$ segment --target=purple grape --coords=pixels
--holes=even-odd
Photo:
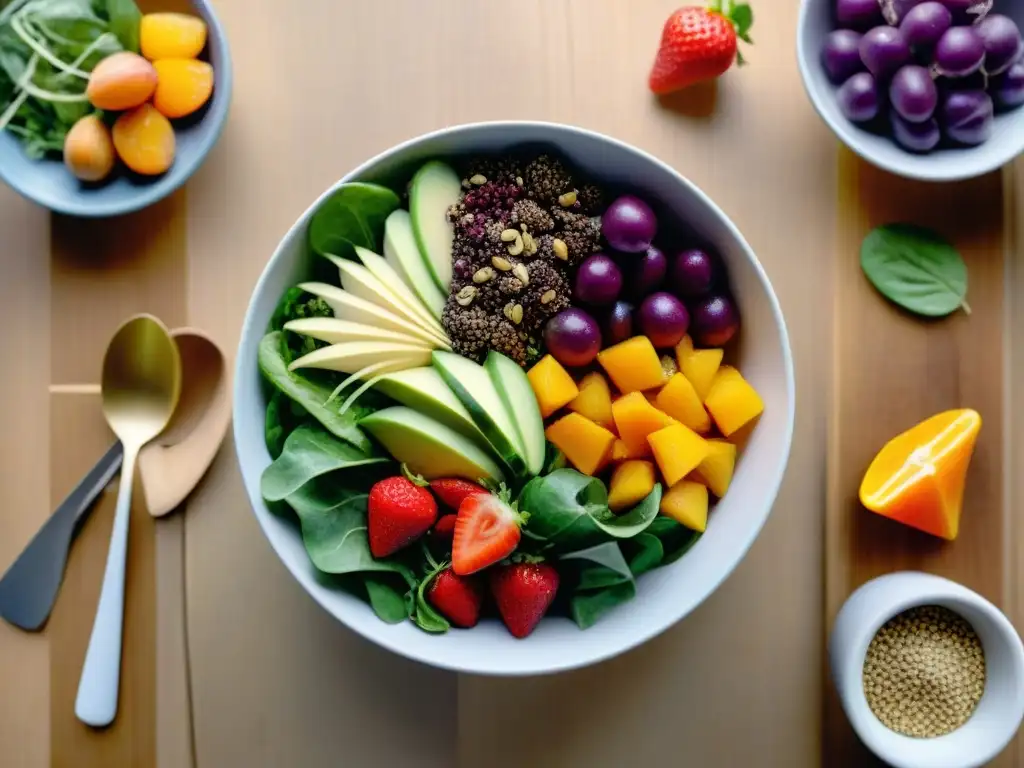
[[[641,199],[631,195],[625,195],[618,198],[610,204],[602,216],[602,234],[613,249],[626,253],[637,253],[645,251],[651,246],[657,231],[657,219],[651,207]]]
[[[890,102],[894,110],[907,121],[916,123],[928,120],[933,114],[938,102],[938,94],[936,86],[928,70],[923,67],[915,65],[906,65],[893,76],[889,91]]]
[[[838,85],[844,82],[851,76],[864,69],[864,65],[860,57],[859,46],[862,34],[846,29],[839,29],[828,34],[822,50],[822,64],[831,82]]]
[[[875,79],[872,75],[866,72],[862,72],[853,76],[838,89],[837,96],[840,109],[846,118],[854,122],[866,122],[875,118],[879,111],[879,97]]]
[[[908,44],[897,29],[889,26],[879,26],[865,33],[860,42],[859,51],[863,62],[869,71],[877,78],[887,78],[911,59],[911,54]]]
[[[629,254],[620,260],[624,275],[624,290],[629,297],[639,300],[650,293],[659,289],[664,281],[668,267],[667,258],[661,249],[651,245],[644,254],[635,256]]]
[[[950,10],[955,24],[971,24],[976,22],[985,16],[990,11],[993,4],[993,0],[941,0],[946,7]]]
[[[940,110],[939,121],[946,135],[955,141],[967,145],[978,145],[983,143],[991,136],[994,108],[992,98],[984,91],[954,91],[947,96]]]
[[[588,365],[594,360],[602,345],[602,336],[598,324],[590,314],[578,308],[568,308],[551,318],[545,327],[544,340],[548,350],[556,360],[566,366],[577,367]]]
[[[996,104],[1002,109],[1012,109],[1024,105],[1024,61],[1018,61],[1005,72],[993,80],[991,91]]]
[[[987,74],[992,75],[1001,74],[1020,58],[1022,51],[1022,42],[1020,30],[1010,18],[1000,14],[991,14],[976,25],[976,31],[981,38],[985,49],[984,67]]]
[[[840,26],[853,29],[866,30],[883,22],[878,0],[836,0],[836,17]]]
[[[934,54],[935,65],[940,74],[955,77],[964,77],[978,70],[985,60],[985,47],[981,37],[973,27],[951,27],[942,36],[936,44]]]
[[[665,292],[658,292],[651,295],[644,300],[639,309],[639,322],[642,333],[647,336],[653,345],[658,348],[674,347],[687,332],[690,320],[688,311],[682,302],[674,296]]]
[[[925,153],[935,148],[941,140],[941,133],[936,119],[932,118],[920,123],[909,122],[895,112],[891,112],[890,117],[893,134],[897,143],[904,148],[912,152]]]
[[[585,259],[579,267],[575,278],[574,299],[592,305],[605,305],[613,303],[618,297],[623,285],[623,276],[618,266],[612,258],[603,254],[594,254]]]
[[[716,269],[714,259],[705,251],[698,249],[691,249],[679,253],[673,260],[671,275],[671,285],[676,295],[686,298],[693,298],[706,294],[711,288],[714,282]]]
[[[900,24],[900,31],[909,46],[921,48],[931,48],[940,38],[952,25],[952,16],[949,10],[939,2],[932,0],[916,6],[907,13]]]
[[[606,316],[603,326],[604,343],[609,346],[625,341],[633,336],[633,305],[625,301],[617,301]]]
[[[691,334],[698,345],[706,347],[721,347],[728,343],[738,330],[740,322],[738,313],[732,301],[727,296],[710,296],[691,306],[693,320]]]

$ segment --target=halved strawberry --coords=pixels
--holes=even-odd
[[[517,511],[514,505],[509,504],[507,490],[498,494],[470,495],[460,505],[455,526],[452,556],[452,567],[457,575],[466,575],[481,570],[505,558],[514,551],[521,538],[520,526],[524,523],[524,516]]]
[[[458,511],[463,500],[468,496],[476,494],[487,494],[488,490],[475,483],[459,478],[441,478],[430,481],[430,488],[441,501],[453,510]]]

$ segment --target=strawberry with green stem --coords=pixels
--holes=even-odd
[[[728,0],[711,0],[707,7],[691,6],[680,8],[671,15],[664,25],[660,45],[649,78],[649,89],[656,94],[664,95],[698,83],[716,78],[725,73],[734,63],[742,66],[745,62],[738,48],[738,39],[753,45],[749,34],[753,21],[753,12],[749,5]]]

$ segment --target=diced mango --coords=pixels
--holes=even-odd
[[[708,448],[708,454],[693,473],[716,497],[721,498],[725,495],[731,481],[736,463],[737,449],[735,445],[725,440],[715,438],[707,440]]]
[[[607,462],[611,454],[612,447],[616,439],[613,433],[577,413],[569,413],[549,426],[545,431],[546,438],[563,452],[569,462],[583,474],[592,475],[598,472]]]
[[[685,425],[675,423],[648,435],[647,439],[664,480],[669,486],[673,486],[698,466],[707,457],[709,450],[707,441]]]
[[[622,463],[614,470],[609,484],[608,505],[611,510],[617,513],[631,508],[644,499],[653,490],[655,483],[655,472],[653,463],[649,461],[637,460],[630,460]]]
[[[706,528],[709,504],[708,489],[700,483],[687,480],[682,480],[671,487],[663,496],[660,507],[661,513],[674,519],[682,525],[698,532],[704,532]]]
[[[695,349],[690,336],[685,336],[676,347],[676,356],[680,370],[692,384],[702,402],[706,399],[715,375],[720,367],[724,353],[722,349]]]
[[[675,373],[659,392],[656,399],[657,407],[665,413],[698,433],[707,433],[711,427],[711,421],[692,383],[681,373]]]
[[[616,438],[612,448],[610,459],[611,462],[616,463],[632,458],[626,445],[620,438]]]
[[[636,336],[599,352],[598,361],[608,374],[617,388],[624,394],[659,387],[664,381],[665,377],[658,355],[651,341],[645,336]]]
[[[579,393],[577,386],[569,374],[553,356],[547,354],[531,368],[527,375],[532,387],[543,417],[547,417],[573,400]]]
[[[147,13],[142,18],[139,25],[140,48],[143,56],[151,61],[170,58],[196,58],[206,45],[207,27],[203,19],[193,15],[173,12]]]
[[[757,392],[743,377],[738,370],[731,366],[723,365],[716,374],[705,402],[705,406],[711,415],[723,436],[728,437],[762,413],[764,404]]]
[[[606,429],[614,429],[610,388],[606,379],[601,373],[596,371],[583,376],[578,385],[579,394],[567,405],[568,409],[588,418]]]
[[[650,449],[647,443],[647,436],[673,423],[672,419],[649,403],[641,392],[633,392],[616,400],[612,405],[613,416],[619,437],[625,443],[628,454],[632,459],[650,455]]]

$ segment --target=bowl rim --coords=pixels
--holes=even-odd
[[[734,572],[760,534],[772,511],[788,466],[794,432],[796,384],[790,341],[780,304],[764,268],[734,222],[695,184],[670,165],[647,152],[626,142],[586,128],[564,123],[524,120],[501,120],[458,124],[434,130],[405,140],[376,154],[339,178],[304,210],[277,243],[251,293],[239,338],[235,364],[233,391],[233,437],[242,479],[251,508],[267,541],[281,562],[303,589],[322,609],[359,636],[398,655],[433,667],[456,672],[497,677],[512,677],[552,674],[595,665],[636,648],[663,633],[695,610]],[[738,546],[726,568],[680,610],[666,611],[662,618],[623,636],[625,640],[567,662],[552,664],[539,663],[529,668],[502,669],[466,664],[439,658],[423,650],[430,647],[429,643],[410,645],[350,623],[333,611],[320,596],[306,587],[305,576],[284,558],[268,527],[269,513],[257,511],[264,502],[251,490],[259,486],[253,483],[239,450],[241,444],[240,423],[245,416],[239,412],[243,381],[259,372],[242,353],[246,340],[257,334],[262,336],[266,328],[257,325],[253,297],[263,291],[275,263],[283,254],[283,247],[308,221],[314,210],[341,184],[356,178],[388,158],[399,156],[423,143],[445,136],[451,137],[480,130],[513,130],[517,128],[531,128],[563,135],[579,134],[613,145],[645,162],[660,167],[719,218],[725,228],[746,255],[765,294],[779,334],[786,399],[786,413],[782,443],[783,460],[775,477],[765,492],[764,512]]]
[[[21,196],[52,212],[83,218],[101,218],[123,215],[135,212],[158,202],[174,193],[188,181],[218,142],[226,125],[232,97],[233,85],[233,67],[228,40],[223,25],[216,13],[210,0],[189,0],[193,6],[205,20],[209,28],[208,39],[217,39],[222,62],[219,68],[210,111],[201,120],[212,120],[212,130],[200,151],[181,164],[173,180],[168,181],[166,177],[155,180],[131,196],[105,202],[87,203],[74,201],[64,202],[43,199],[30,193],[21,180],[22,176],[11,176],[0,163],[0,179]]]
[[[803,87],[814,110],[841,143],[866,162],[901,177],[926,182],[952,182],[973,179],[1002,168],[1024,152],[1024,131],[1019,147],[1008,141],[995,146],[989,155],[991,159],[985,163],[966,162],[952,165],[917,162],[928,157],[907,153],[907,164],[895,163],[874,156],[862,143],[855,132],[860,129],[847,121],[834,120],[823,107],[820,96],[811,86],[811,62],[817,62],[817,56],[806,49],[804,34],[812,4],[824,2],[826,0],[802,0],[798,14],[796,37],[796,57]]]

